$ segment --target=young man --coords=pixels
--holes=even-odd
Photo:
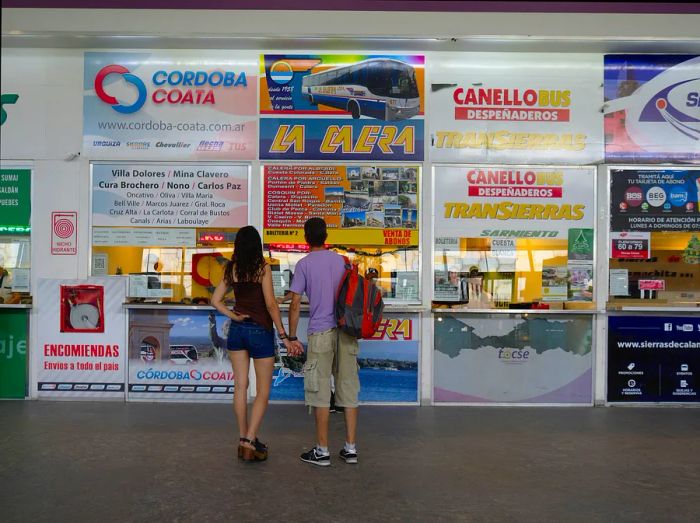
[[[326,223],[320,218],[311,218],[304,224],[305,238],[311,252],[297,263],[294,279],[290,289],[292,296],[289,313],[289,332],[295,354],[302,354],[303,346],[296,340],[301,298],[305,292],[309,301],[308,349],[304,372],[305,403],[315,409],[317,444],[309,451],[300,456],[302,461],[322,466],[330,466],[330,455],[328,447],[328,428],[331,393],[331,374],[335,382],[335,404],[344,408],[346,431],[346,444],[340,452],[340,458],[353,465],[358,462],[357,451],[355,445],[359,384],[357,361],[358,340],[338,329],[335,314],[336,293],[345,271],[345,262],[342,256],[323,248],[327,237]]]

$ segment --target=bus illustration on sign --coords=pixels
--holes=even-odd
[[[386,121],[408,119],[418,114],[420,109],[420,97],[414,67],[397,59],[373,58],[347,66],[343,66],[305,76],[302,81],[302,93],[312,105],[321,104],[346,111],[352,115],[353,119],[359,119],[362,115]]]

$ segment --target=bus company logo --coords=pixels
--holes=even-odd
[[[158,70],[153,73],[150,80],[152,87],[150,94],[143,80],[122,65],[112,64],[99,70],[95,77],[94,84],[95,93],[100,100],[109,105],[117,112],[124,114],[131,114],[136,112],[144,106],[148,98],[156,105],[166,104],[175,105],[216,105],[215,89],[220,88],[247,88],[247,78],[245,72],[224,71],[218,70],[211,71],[197,70]],[[127,83],[136,88],[138,95],[136,101],[129,105],[120,104],[117,98],[105,91],[105,82],[110,75],[120,75]]]
[[[94,90],[100,100],[109,105],[117,112],[123,114],[131,114],[142,108],[146,101],[147,97],[147,91],[144,82],[137,76],[132,73],[126,67],[119,65],[113,64],[105,67],[100,70],[95,77],[94,84]],[[119,74],[128,83],[136,87],[138,94],[137,100],[130,105],[124,105],[120,104],[117,98],[107,93],[104,88],[104,83],[107,77],[114,74]]]
[[[204,381],[222,381],[229,382],[233,381],[233,372],[224,370],[220,371],[200,371],[195,369],[187,371],[175,370],[165,370],[149,368],[140,370],[136,372],[136,378],[140,380],[181,380]]]
[[[159,141],[155,143],[155,148],[167,148],[184,149],[192,147],[190,143],[180,141],[176,142],[165,142]]]
[[[640,122],[665,122],[672,126],[676,131],[696,141],[700,141],[700,78],[694,78],[675,83],[662,89],[651,96],[638,117]]]
[[[150,148],[150,142],[146,141],[126,141],[126,146],[131,149],[138,150],[146,150]]]
[[[506,363],[524,363],[528,361],[530,356],[530,351],[526,349],[506,348],[498,348],[498,357],[499,361]]]
[[[0,97],[0,125],[2,125],[6,122],[7,118],[7,113],[5,109],[5,105],[13,105],[17,102],[19,98],[19,94],[2,94]]]
[[[453,100],[455,104],[454,113],[454,120],[518,121],[551,122],[570,122],[571,90],[494,88],[468,88],[458,87],[453,92]]]
[[[271,66],[269,75],[272,81],[279,85],[285,85],[292,81],[294,74],[292,66],[288,62],[284,61],[277,61]]]

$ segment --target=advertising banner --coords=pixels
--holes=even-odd
[[[625,231],[672,231],[681,232],[700,231],[700,169],[610,169],[611,197],[611,230],[620,232]]]
[[[122,307],[126,294],[126,279],[122,277],[104,277],[85,280],[66,280],[40,279],[37,288],[38,315],[37,320],[41,328],[37,329],[38,389],[39,398],[123,398],[126,374],[125,314]]]
[[[175,51],[85,52],[84,95],[83,152],[91,159],[213,160],[232,159],[250,160],[256,158],[257,114],[256,108],[257,96],[256,56],[240,52],[202,50],[198,51]]]
[[[679,161],[700,162],[700,56],[690,55],[605,55],[605,106],[605,162],[652,162],[656,163]]]
[[[418,219],[418,194],[420,167],[416,165],[412,166],[368,165],[339,166],[335,165],[319,166],[307,165],[265,165],[264,173],[264,242],[269,243],[305,243],[303,227],[306,220],[314,216],[324,218],[328,226],[328,244],[417,246],[419,242]]]
[[[19,168],[1,168],[0,173],[0,234],[28,234],[30,230],[31,200],[31,170]]]
[[[434,402],[439,403],[574,403],[590,404],[592,400],[592,318],[588,316],[568,316],[562,319],[536,315],[528,318],[493,316],[440,315],[434,322],[435,333],[434,372]]]
[[[27,392],[26,388],[27,376],[27,344],[29,311],[20,309],[0,310],[0,398],[24,398]]]
[[[608,402],[653,402],[696,403],[700,401],[700,316],[664,316],[658,317],[646,316],[610,316],[608,320]]]
[[[509,238],[555,238],[568,239],[570,228],[591,227],[595,216],[594,199],[594,188],[595,178],[593,169],[517,167],[495,166],[435,167],[435,231],[438,236]]]
[[[194,227],[213,227],[232,228],[241,227],[248,224],[248,166],[240,165],[193,164],[107,164],[97,163],[92,165],[92,227],[154,227],[171,228]]]
[[[420,317],[416,314],[395,314],[386,314],[378,331],[372,339],[359,341],[359,353],[358,357],[360,386],[359,400],[363,403],[415,403],[419,402],[418,389],[418,366],[420,335]],[[304,357],[288,357],[282,343],[278,340],[279,353],[276,362],[270,399],[280,401],[304,401],[303,369]],[[307,348],[307,337],[308,315],[303,312],[296,335]]]
[[[129,374],[128,395],[129,399],[176,399],[213,400],[220,399],[231,400],[234,388],[234,377],[226,347],[229,320],[213,311],[172,310],[131,310],[129,316]]]
[[[444,162],[543,163],[583,164],[600,161],[603,156],[603,142],[600,106],[603,71],[600,56],[590,54],[464,53],[439,53],[431,56],[429,63],[430,81],[430,143],[432,160]]]
[[[261,56],[260,71],[260,159],[359,160],[418,161],[424,158],[424,57],[415,55],[270,54]]]
[[[231,321],[213,311],[135,311],[130,312],[129,328],[129,399],[231,400],[234,389],[234,377],[226,349],[228,330]],[[364,402],[399,403],[414,403],[418,401],[418,363],[419,323],[417,315],[391,316],[385,319],[373,340],[361,340],[359,357],[361,388],[360,400]],[[271,395],[271,400],[288,401],[304,401],[303,376],[304,357],[288,357],[282,341],[276,338],[277,350]],[[304,314],[300,319],[298,335],[303,344],[307,345],[308,316]]]

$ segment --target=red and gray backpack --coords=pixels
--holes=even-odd
[[[357,338],[370,338],[377,331],[382,319],[384,304],[379,288],[373,283],[359,274],[357,266],[352,265],[348,257],[343,257],[345,261],[345,272],[338,289],[335,310],[338,327],[348,334]]]

